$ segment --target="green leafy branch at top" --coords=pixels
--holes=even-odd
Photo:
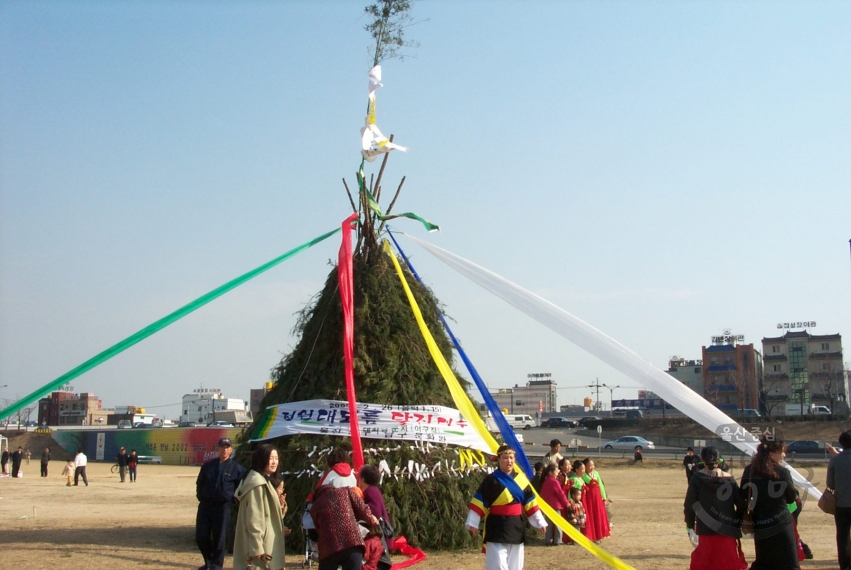
[[[413,4],[413,0],[382,0],[365,8],[365,13],[374,19],[363,27],[372,37],[375,41],[373,65],[377,65],[383,61],[396,58],[404,61],[405,55],[400,53],[401,48],[417,48],[419,43],[404,38],[405,29],[414,23],[413,19],[410,13]]]

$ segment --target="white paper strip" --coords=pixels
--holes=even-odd
[[[753,455],[759,442],[754,436],[701,396],[617,341],[557,306],[490,271],[454,254],[407,234],[402,234],[466,277],[601,360],[633,379],[643,387],[650,389],[676,408],[719,436],[724,425],[740,435],[730,440],[732,444],[749,455]],[[796,484],[818,499],[822,494],[813,484],[792,467],[787,465]]]
[[[377,65],[368,71],[369,88],[368,86],[368,95],[372,98],[374,98],[373,94],[379,87],[383,87],[383,84],[381,82],[381,65]]]

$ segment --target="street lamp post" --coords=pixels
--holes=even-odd
[[[614,386],[610,386],[604,383],[603,382],[602,386],[610,390],[610,414],[613,418],[613,391],[621,386],[618,385]]]

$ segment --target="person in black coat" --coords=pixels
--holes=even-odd
[[[41,457],[41,477],[48,477],[48,466],[50,459],[50,449],[46,447]]]
[[[698,470],[697,463],[698,465],[698,457],[694,453],[693,447],[688,447],[686,455],[684,456],[683,463],[687,478],[687,482],[691,479],[693,474]]]
[[[120,482],[125,482],[126,475],[129,462],[129,458],[124,447],[120,447],[119,453],[116,457],[116,461],[118,466],[119,466]]]
[[[698,544],[691,557],[690,570],[740,570],[747,567],[740,543],[741,534],[741,517],[746,507],[746,503],[734,478],[718,467],[720,458],[719,450],[713,446],[701,449],[702,468],[691,475],[684,503],[684,515],[687,528],[699,536]]]
[[[770,441],[764,436],[751,463],[745,468],[741,481],[741,492],[748,501],[748,506],[751,511],[754,525],[754,540],[756,557],[750,570],[800,570],[793,517],[788,508],[788,504],[794,502],[797,494],[789,470],[781,465],[785,454],[785,443],[781,440]]]
[[[18,476],[23,458],[23,450],[21,446],[19,446],[16,451],[11,454],[12,464],[12,471],[11,476],[16,479]]]
[[[230,519],[231,507],[234,502],[234,492],[246,473],[246,469],[231,458],[233,451],[231,440],[223,437],[218,443],[218,457],[208,461],[202,466],[196,481],[196,497],[199,501],[196,519],[196,541],[205,563],[198,570],[222,570],[226,547],[227,532]]]

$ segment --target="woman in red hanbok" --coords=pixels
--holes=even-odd
[[[607,498],[603,482],[595,468],[594,461],[587,457],[583,462],[586,472],[581,476],[585,484],[582,500],[587,516],[585,534],[588,539],[596,542],[610,535],[610,527],[605,502]]]

